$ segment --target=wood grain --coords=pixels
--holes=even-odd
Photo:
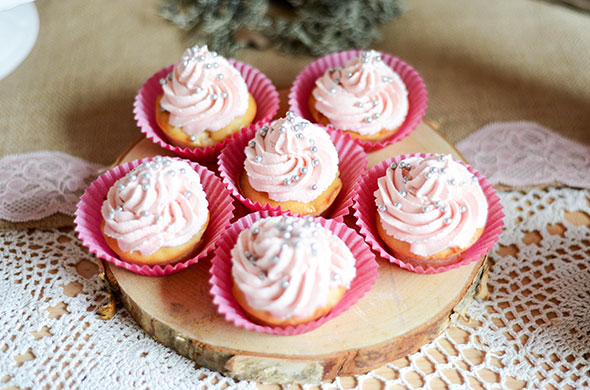
[[[103,264],[105,277],[138,323],[155,339],[201,365],[235,378],[277,383],[297,382],[316,383],[343,376],[367,372],[388,362],[405,356],[432,340],[457,319],[478,291],[485,268],[485,258],[470,265],[441,274],[425,275],[408,272],[380,259],[379,277],[372,290],[347,312],[309,333],[295,336],[280,336],[256,333],[237,328],[218,315],[209,295],[208,274],[209,260],[202,261],[179,273],[159,278],[137,275],[109,264]],[[456,158],[461,158],[460,154],[434,130],[422,123],[411,136],[398,143],[368,155],[370,167],[393,155],[420,152],[450,153]],[[118,163],[143,157],[168,154],[148,140],[142,139],[130,148]]]

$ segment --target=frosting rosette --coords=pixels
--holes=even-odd
[[[172,126],[180,128],[186,133],[193,136],[206,130],[213,131],[220,130],[230,123],[233,119],[246,113],[248,106],[248,89],[246,83],[238,70],[234,67],[224,58],[208,50],[207,46],[195,46],[184,51],[180,62],[175,65],[171,73],[160,80],[163,91],[163,96],[160,102],[161,107],[170,113],[169,122]]]
[[[249,142],[245,149],[246,158],[244,165],[250,184],[255,190],[268,193],[270,199],[278,201],[286,201],[293,200],[303,202],[310,202],[316,198],[331,185],[338,175],[338,153],[327,132],[322,128],[289,112],[286,117],[274,121],[269,125],[263,126]]]
[[[104,234],[115,239],[122,250],[128,252],[137,251],[143,255],[150,255],[162,247],[171,247],[181,245],[187,242],[203,228],[209,217],[208,204],[198,173],[186,162],[158,156],[152,161],[146,161],[115,182],[108,192],[101,208],[101,213],[104,220]]]
[[[311,217],[301,218],[286,216],[266,218],[256,221],[251,227],[240,232],[236,244],[231,251],[232,261],[232,276],[236,287],[243,293],[248,304],[253,309],[267,312],[279,319],[294,317],[303,318],[310,315],[319,307],[326,305],[331,290],[340,287],[349,288],[356,274],[355,259],[347,245],[337,236]]]
[[[374,194],[381,225],[387,234],[395,239],[409,243],[411,252],[420,257],[427,258],[447,248],[466,248],[470,246],[477,229],[483,229],[487,221],[488,207],[487,201],[476,176],[470,173],[465,166],[453,160],[450,155],[431,155],[426,157],[414,156],[393,164],[386,170],[386,174],[378,179],[378,187]]]
[[[383,129],[392,130],[397,129],[404,121],[409,111],[408,92],[404,83],[398,74],[382,60],[381,54],[376,51],[366,51],[351,59],[342,67],[329,67],[324,74],[316,80],[314,89],[312,93],[316,101],[315,108],[322,114],[337,128],[351,130],[362,135],[368,135],[377,133]]]

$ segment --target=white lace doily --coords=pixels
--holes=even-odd
[[[504,184],[510,186],[527,186],[543,184],[559,183],[578,188],[590,188],[590,147],[586,146],[563,137],[534,122],[518,121],[520,122],[500,122],[487,125],[478,130],[456,144],[457,148],[471,165],[475,167],[493,184]]]
[[[24,154],[10,155],[0,158],[0,218],[13,222],[20,222],[40,219],[59,212],[69,215],[74,215],[79,198],[91,182],[96,178],[103,167],[60,152],[40,151]]]
[[[324,389],[360,387],[369,382],[378,382],[387,388],[428,388],[437,384],[450,389],[484,388],[506,389],[510,380],[528,389],[551,388],[590,388],[590,230],[585,220],[578,226],[570,223],[564,216],[567,210],[588,210],[590,191],[564,188],[500,193],[506,215],[505,230],[490,256],[492,262],[489,277],[489,300],[477,300],[470,306],[464,319],[417,352],[367,374],[323,384]],[[125,310],[119,310],[113,319],[106,321],[99,319],[96,309],[106,302],[105,286],[96,275],[95,260],[84,251],[72,230],[38,230],[1,232],[0,295],[4,298],[0,311],[0,378],[5,386],[17,386],[21,388],[122,388],[193,389],[256,388],[253,382],[237,382],[196,365],[154,341],[139,327]],[[78,286],[75,294],[64,295],[64,286]],[[95,271],[91,277],[83,269]],[[549,231],[548,226],[559,227]]]

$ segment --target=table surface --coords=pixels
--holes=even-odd
[[[533,120],[575,140],[590,144],[590,15],[552,3],[533,0],[461,0],[450,2],[443,0],[415,0],[408,3],[402,17],[381,29],[383,39],[372,47],[396,55],[415,67],[425,81],[429,94],[429,105],[426,116],[453,144],[490,121]],[[176,61],[189,44],[183,32],[156,15],[159,0],[114,2],[79,2],[72,0],[44,0],[36,2],[40,18],[40,31],[36,45],[20,67],[0,81],[0,132],[4,136],[0,148],[0,156],[43,149],[57,150],[108,166],[140,135],[132,115],[133,99],[141,84],[157,70]],[[256,67],[268,75],[278,88],[288,88],[293,79],[314,58],[305,56],[288,56],[273,50],[258,51],[248,48],[234,57]],[[576,226],[590,226],[588,215],[583,212],[565,213],[564,223]],[[55,217],[42,223],[34,222],[28,226],[54,226],[68,223],[68,218]],[[463,331],[455,329],[449,332],[451,338],[462,339]],[[392,376],[390,367],[375,371],[386,378]],[[477,349],[467,358],[476,361],[484,358]],[[428,361],[418,361],[416,368],[428,371]],[[492,371],[480,374],[492,382],[497,378]],[[342,380],[342,387],[353,386],[355,379]],[[25,352],[14,358],[18,361],[32,358]],[[411,384],[419,384],[420,377],[409,375]],[[533,243],[538,237],[530,231],[527,240]],[[395,364],[407,367],[409,361],[403,359]],[[90,266],[87,276],[96,275],[96,270]],[[505,247],[501,252],[510,255],[511,247]],[[515,380],[511,385],[519,388],[523,384]],[[2,227],[10,229],[10,224],[3,222]],[[557,224],[546,229],[561,229]]]

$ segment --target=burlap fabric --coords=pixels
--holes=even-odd
[[[455,142],[490,121],[533,120],[576,140],[590,144],[590,18],[588,14],[555,4],[534,0],[413,0],[407,2],[404,16],[382,29],[384,39],[373,47],[397,56],[414,66],[424,79],[429,93],[429,106],[426,115],[451,142]],[[39,38],[30,55],[19,68],[0,82],[0,135],[0,155],[45,149],[62,151],[94,162],[110,165],[140,134],[133,119],[132,108],[134,96],[144,81],[159,69],[178,60],[184,48],[189,45],[183,32],[156,15],[159,0],[106,1],[38,0],[36,4],[40,15]],[[275,51],[245,50],[236,57],[256,67],[268,75],[278,88],[288,88],[295,77],[313,58],[287,56]],[[42,223],[30,223],[18,227],[38,226]],[[72,219],[57,218],[62,225]]]

